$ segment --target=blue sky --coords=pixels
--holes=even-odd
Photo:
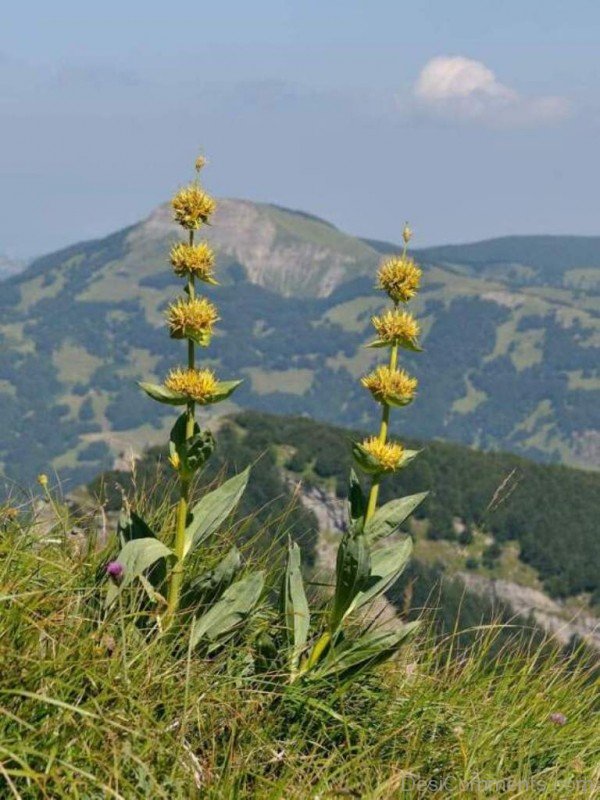
[[[397,240],[405,218],[416,231],[415,245],[462,241],[512,233],[598,233],[596,189],[599,182],[600,67],[597,56],[600,4],[587,0],[464,0],[288,1],[155,3],[106,0],[101,3],[20,1],[3,8],[0,41],[0,252],[26,257],[118,229],[143,217],[188,177],[195,154],[201,149],[211,161],[204,178],[213,193],[273,202],[319,214],[354,234]]]

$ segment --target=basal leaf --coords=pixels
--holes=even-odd
[[[244,471],[225,482],[215,490],[206,494],[191,510],[191,518],[187,526],[184,552],[184,556],[214,533],[233,510],[239,501],[246,487],[250,472],[249,466]]]
[[[393,631],[371,631],[356,639],[346,640],[338,647],[331,650],[326,658],[313,673],[314,677],[327,678],[335,678],[337,682],[343,682],[354,678],[358,675],[377,666],[392,657],[421,624],[417,621],[402,626],[401,630]]]
[[[123,567],[123,578],[118,586],[110,582],[107,593],[106,604],[110,605],[122,590],[133,582],[138,576],[143,574],[162,559],[174,557],[174,553],[158,539],[148,537],[134,539],[126,543],[119,553],[116,559]]]
[[[239,551],[234,545],[223,559],[212,569],[207,571],[193,579],[184,589],[181,604],[183,608],[191,609],[212,602],[220,597],[230,585],[241,568],[241,556]]]
[[[289,643],[292,649],[291,664],[292,673],[296,670],[301,652],[306,645],[310,623],[310,612],[305,592],[301,570],[301,552],[299,547],[295,542],[290,542],[288,550],[288,558],[281,591],[281,611]]]
[[[206,644],[209,653],[214,650],[232,636],[248,616],[260,599],[264,584],[264,577],[262,572],[253,573],[234,583],[227,589],[220,600],[205,613],[193,620],[190,636],[190,647],[194,648],[203,640]]]

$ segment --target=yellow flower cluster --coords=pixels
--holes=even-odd
[[[409,403],[414,397],[418,383],[417,379],[412,377],[405,370],[393,370],[387,366],[379,366],[372,372],[361,379],[361,384],[371,392],[375,400],[381,403],[385,403],[391,400],[402,404]]]
[[[214,272],[215,258],[214,252],[207,242],[202,242],[197,245],[193,245],[182,243],[177,244],[173,246],[170,252],[170,262],[176,275],[180,277],[191,275],[199,279],[212,284],[216,283],[213,277]]]
[[[383,442],[377,437],[371,437],[364,440],[361,445],[363,449],[379,463],[382,471],[389,472],[395,471],[399,466],[404,452],[404,448],[400,443],[392,442]]]
[[[395,309],[386,311],[383,315],[372,317],[372,323],[378,335],[380,341],[390,344],[401,344],[407,342],[411,344],[415,344],[420,332],[420,328],[416,319],[408,312]]]
[[[200,404],[210,403],[217,393],[218,389],[218,382],[214,373],[209,369],[205,369],[201,370],[176,368],[170,372],[165,381],[165,388],[178,394],[184,395],[191,400]]]
[[[196,339],[201,336],[211,335],[215,322],[219,319],[217,308],[205,298],[181,299],[170,305],[166,313],[171,337],[179,339],[186,338]]]
[[[382,262],[377,275],[377,288],[384,290],[395,304],[409,301],[416,293],[419,287],[422,272],[411,258],[404,255],[389,258]]]
[[[174,220],[187,230],[196,230],[203,224],[207,222],[208,218],[214,213],[216,206],[215,200],[202,190],[198,183],[193,183],[188,186],[180,190],[173,198],[171,202],[174,214]]]

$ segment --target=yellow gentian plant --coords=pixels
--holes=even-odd
[[[174,243],[170,251],[170,263],[176,276],[185,280],[184,294],[168,306],[166,320],[171,338],[186,342],[187,364],[172,369],[162,384],[140,383],[141,388],[157,402],[186,407],[171,430],[169,445],[169,462],[177,474],[180,492],[173,541],[166,543],[160,541],[142,519],[126,508],[119,523],[120,553],[106,568],[111,582],[106,603],[111,605],[117,595],[138,580],[160,609],[156,615],[161,627],[171,627],[183,602],[186,620],[192,615],[191,646],[204,642],[209,651],[223,642],[258,601],[263,587],[263,576],[259,571],[234,582],[241,565],[241,556],[233,547],[215,568],[206,574],[186,575],[184,567],[189,555],[216,532],[240,499],[248,480],[248,469],[203,497],[193,506],[189,505],[192,480],[213,452],[215,443],[210,431],[202,431],[196,420],[196,408],[226,400],[242,381],[221,381],[212,370],[197,365],[197,347],[207,348],[219,317],[217,307],[207,298],[198,294],[198,285],[215,286],[215,255],[208,241],[196,241],[197,232],[208,225],[216,209],[216,202],[204,189],[198,177],[206,161],[200,156],[196,161],[196,179],[177,192],[171,202],[174,219],[187,235],[185,240]]]
[[[348,528],[343,535],[337,552],[335,590],[326,610],[324,630],[311,632],[311,616],[301,574],[301,554],[297,544],[290,541],[287,566],[280,597],[282,625],[287,641],[287,671],[289,682],[331,679],[338,683],[352,679],[394,655],[415,629],[418,623],[403,624],[399,620],[395,628],[379,630],[363,612],[394,584],[407,564],[412,548],[412,541],[409,535],[390,544],[382,544],[383,540],[396,532],[412,512],[426,497],[426,492],[390,501],[378,510],[377,503],[381,478],[407,465],[417,453],[388,438],[391,407],[405,406],[414,399],[418,381],[398,366],[398,354],[400,347],[418,351],[419,325],[412,315],[399,307],[414,297],[419,287],[422,272],[406,252],[411,233],[407,225],[403,231],[404,247],[401,254],[384,260],[378,271],[378,287],[386,292],[392,302],[392,307],[371,320],[378,338],[369,346],[389,348],[389,363],[376,368],[362,379],[362,384],[383,408],[379,434],[353,444],[353,455],[358,467],[372,478],[368,500],[354,471],[350,475]],[[262,638],[264,653],[282,651]]]

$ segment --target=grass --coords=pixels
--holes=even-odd
[[[529,647],[526,636],[492,657],[498,629],[493,625],[482,628],[469,650],[457,648],[458,635],[436,640],[429,626],[396,660],[341,692],[336,686],[273,692],[265,678],[252,672],[252,630],[210,660],[175,650],[169,637],[148,638],[125,609],[105,614],[98,577],[111,549],[75,548],[59,525],[45,537],[28,521],[25,509],[21,523],[5,521],[0,538],[0,796],[10,798],[253,798],[301,800],[308,798],[443,798],[449,797],[590,798],[600,789],[598,679],[580,659],[563,657],[549,645]],[[164,504],[143,510],[157,528],[170,531],[172,511]],[[216,553],[206,552],[201,557],[208,562]],[[237,533],[229,530],[222,535],[229,540]]]

